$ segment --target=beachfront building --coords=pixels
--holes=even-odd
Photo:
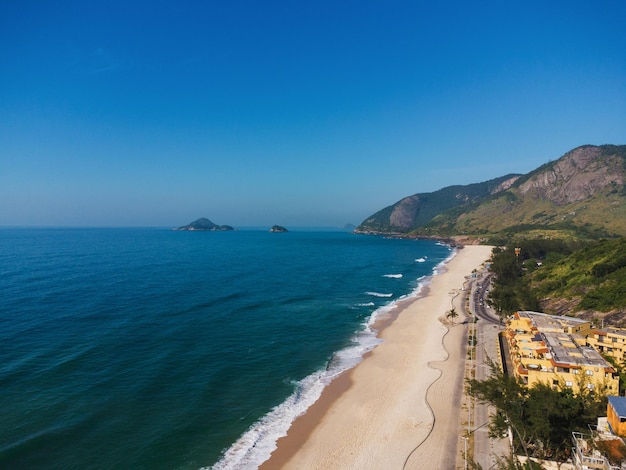
[[[591,322],[570,317],[548,315],[535,312],[521,311],[508,318],[504,336],[507,341],[514,376],[521,378],[526,385],[531,386],[537,383],[545,383],[554,387],[571,387],[576,393],[583,388],[601,393],[618,395],[619,390],[619,377],[617,371],[593,347],[586,345],[586,336],[592,331]]]
[[[623,437],[626,437],[626,397],[616,396],[608,396],[607,413],[607,419],[610,430],[613,434]]]
[[[626,330],[615,328],[604,328],[602,329],[592,330],[587,336],[586,344],[593,347],[602,354],[613,357],[619,362],[623,362],[626,355]]]

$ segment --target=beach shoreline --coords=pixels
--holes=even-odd
[[[319,399],[302,415],[293,422],[286,436],[279,439],[269,459],[258,468],[264,470],[282,468],[341,469],[346,468],[419,468],[426,460],[432,468],[455,468],[460,430],[460,416],[467,328],[458,317],[453,325],[444,325],[446,313],[454,306],[458,313],[465,296],[459,295],[469,275],[490,257],[491,247],[474,245],[462,248],[448,261],[416,297],[401,302],[390,319],[382,319],[375,325],[382,343],[366,354],[361,362],[332,381],[323,391]]]

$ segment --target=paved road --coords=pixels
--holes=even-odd
[[[487,364],[488,359],[498,363],[500,359],[499,350],[498,334],[503,328],[498,317],[485,302],[492,276],[490,273],[478,273],[470,294],[470,308],[477,318],[475,334],[477,342],[476,349],[476,357],[472,359],[476,379],[484,380],[490,376],[490,370]],[[504,439],[491,439],[488,435],[489,416],[494,410],[487,405],[473,402],[473,418],[468,429],[474,438],[473,456],[475,461],[485,470],[495,468],[496,457],[509,454],[508,440]]]

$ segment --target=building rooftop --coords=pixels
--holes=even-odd
[[[608,328],[597,329],[593,332],[602,335],[610,334],[614,336],[619,336],[626,337],[626,330],[617,328],[612,328],[608,327]]]
[[[611,407],[612,406],[616,413],[620,418],[625,417],[626,419],[626,397],[618,396],[608,396],[608,401]]]
[[[520,318],[528,318],[538,330],[542,332],[560,332],[564,331],[568,328],[579,326],[588,322],[589,321],[572,317],[552,315],[529,311],[518,311],[517,313]]]
[[[574,366],[611,367],[601,355],[592,347],[578,345],[570,333],[559,332],[540,332],[541,335],[552,356],[554,362],[567,367],[568,365]]]

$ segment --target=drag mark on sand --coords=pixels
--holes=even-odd
[[[403,470],[406,468],[409,461],[419,448],[428,440],[434,429],[436,421],[436,417],[431,404],[428,399],[429,393],[434,384],[441,378],[443,373],[441,368],[435,366],[434,363],[441,363],[447,361],[449,357],[449,353],[445,346],[444,341],[451,329],[445,326],[446,330],[444,334],[441,338],[441,345],[446,356],[441,360],[428,362],[427,366],[432,369],[439,372],[438,377],[427,387],[425,401],[427,407],[432,417],[432,422],[429,427],[428,432],[426,435],[407,456],[403,465]]]

